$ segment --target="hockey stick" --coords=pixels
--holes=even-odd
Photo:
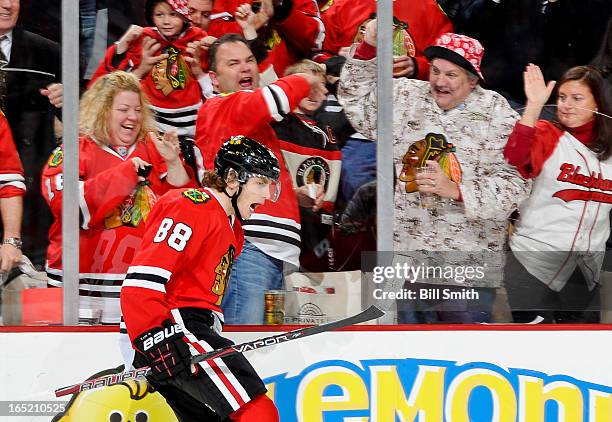
[[[190,359],[192,364],[196,364],[202,361],[226,356],[237,353],[241,353],[258,349],[265,347],[282,343],[300,338],[334,330],[356,324],[379,318],[385,313],[373,305],[367,309],[358,314],[344,319],[329,323],[295,330],[280,334],[252,341],[226,347],[209,352],[194,356]]]
[[[254,350],[321,333],[376,319],[384,315],[384,312],[375,306],[372,306],[364,311],[348,318],[326,324],[299,329],[276,335],[264,338],[226,347],[192,357],[192,364],[233,354]],[[150,367],[143,367],[141,368],[122,372],[122,373],[103,376],[98,378],[88,380],[82,383],[60,388],[55,391],[55,396],[60,397],[85,391],[101,387],[108,386],[132,380],[143,379],[150,373]]]

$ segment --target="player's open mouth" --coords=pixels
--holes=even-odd
[[[248,89],[252,88],[253,81],[252,77],[244,77],[246,78],[241,78],[239,82],[240,87],[244,89]]]
[[[256,208],[260,205],[262,204],[259,203],[252,203],[249,208],[250,208],[251,212],[254,212]]]

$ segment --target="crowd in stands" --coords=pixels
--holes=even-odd
[[[101,311],[101,323],[120,323],[119,292],[128,267],[139,246],[149,211],[170,188],[201,188],[206,170],[212,170],[218,149],[229,137],[241,135],[261,142],[279,158],[281,191],[277,200],[254,205],[250,218],[242,221],[246,241],[233,266],[222,304],[226,324],[263,324],[265,290],[281,290],[289,273],[360,270],[360,252],[376,250],[376,169],[377,99],[376,0],[80,0],[80,68],[81,86],[79,156],[80,308]],[[600,294],[612,204],[612,3],[607,0],[394,0],[393,7],[393,128],[394,204],[393,238],[395,251],[469,252],[472,262],[485,252],[497,254],[487,262],[491,271],[484,280],[457,283],[443,277],[401,281],[395,287],[415,291],[444,288],[460,293],[467,288],[476,293],[477,300],[397,300],[398,323],[467,323],[495,321],[496,307],[511,307],[513,322],[529,322],[541,316],[545,322],[599,322]],[[32,0],[4,0],[0,2],[0,158],[0,211],[3,231],[0,270],[5,273],[20,262],[22,253],[47,273],[50,287],[62,287],[61,226],[63,180],[61,56],[61,0],[49,0],[43,10]],[[434,209],[421,206],[424,195],[435,195]],[[456,266],[468,262],[452,255]]]

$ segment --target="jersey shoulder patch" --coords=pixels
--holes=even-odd
[[[48,166],[53,168],[57,167],[62,164],[63,160],[63,150],[61,147],[57,147],[52,153],[48,161]]]
[[[206,192],[202,191],[199,189],[191,188],[193,189],[188,189],[182,192],[182,196],[188,199],[195,204],[204,204],[211,200],[211,195]]]

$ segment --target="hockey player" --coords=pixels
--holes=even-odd
[[[181,421],[220,421],[224,420],[265,422],[278,421],[278,413],[273,403],[265,394],[265,386],[244,356],[239,354],[202,362],[192,371],[190,364],[190,356],[233,344],[221,335],[222,316],[220,305],[229,280],[233,261],[241,251],[244,237],[240,221],[249,218],[256,208],[268,200],[276,201],[280,192],[280,167],[277,158],[271,151],[252,139],[242,136],[233,136],[222,145],[215,158],[214,172],[206,172],[204,189],[175,190],[162,197],[152,212],[141,246],[130,267],[121,291],[121,305],[128,334],[136,351],[134,367],[150,366],[154,372],[148,379],[166,399]]]
[[[102,323],[115,324],[119,323],[119,291],[126,271],[144,232],[143,221],[156,197],[173,187],[180,187],[190,183],[190,177],[180,158],[177,138],[167,134],[162,139],[148,134],[154,125],[148,103],[138,80],[133,74],[119,71],[99,78],[83,96],[80,109],[79,171],[80,217],[80,309],[100,310]],[[63,150],[60,145],[52,154],[43,170],[42,191],[55,219],[49,231],[50,244],[47,253],[47,271],[50,286],[62,287],[62,249],[61,228],[63,181]],[[150,172],[146,180],[140,176],[147,167]]]
[[[330,258],[328,257],[334,209],[340,177],[341,163],[341,152],[332,130],[324,130],[318,127],[312,116],[315,110],[319,108],[325,98],[325,92],[321,91],[303,99],[292,112],[287,114],[282,121],[271,123],[279,140],[283,157],[295,188],[303,186],[312,187],[316,184],[321,185],[326,192],[320,210],[314,213],[310,208],[300,207],[301,237],[302,238],[300,260],[301,267],[308,271],[324,271],[330,269]],[[310,60],[305,59],[287,68],[284,76],[299,73],[307,73],[320,78],[321,84],[325,83],[325,72],[322,66]]]
[[[145,7],[146,17],[151,27],[131,26],[117,43],[111,46],[93,77],[92,82],[102,75],[117,70],[125,70],[133,72],[141,81],[144,90],[156,115],[157,127],[160,132],[166,132],[174,128],[179,136],[194,137],[196,114],[202,103],[202,99],[211,88],[202,67],[202,58],[201,41],[207,37],[206,32],[191,24],[187,0],[147,0]]]

